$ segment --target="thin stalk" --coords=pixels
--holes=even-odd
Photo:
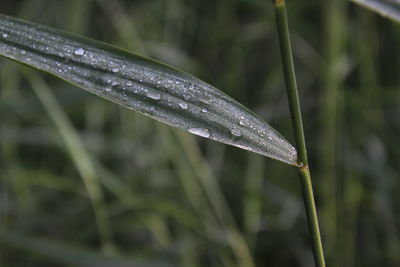
[[[50,118],[58,130],[67,150],[76,166],[77,170],[81,177],[93,207],[94,217],[98,227],[99,235],[103,250],[106,254],[110,254],[114,253],[115,247],[113,241],[112,227],[110,223],[108,209],[104,197],[104,193],[100,183],[98,175],[93,164],[93,161],[82,142],[77,132],[57,101],[47,83],[39,76],[31,73],[25,70],[25,74],[33,89],[42,103]]]
[[[343,191],[340,185],[341,181],[337,175],[337,170],[340,163],[338,155],[341,153],[339,143],[341,137],[339,131],[343,118],[343,108],[341,104],[343,95],[343,81],[345,74],[343,64],[346,27],[346,0],[328,0],[324,6],[325,17],[324,46],[325,60],[322,67],[324,80],[323,81],[321,99],[321,129],[320,133],[318,162],[320,165],[319,184],[321,204],[320,209],[320,219],[324,227],[322,229],[326,243],[325,250],[328,261],[335,258],[335,266],[343,266],[340,255],[343,247],[340,243],[342,238],[342,227],[339,228],[339,224],[344,220],[344,216],[340,216],[342,209],[345,205],[340,205],[339,200],[344,198],[341,195]],[[347,183],[347,180],[343,180],[343,184]]]
[[[285,79],[287,90],[293,127],[298,153],[298,167],[302,188],[309,229],[312,241],[314,257],[316,266],[321,267],[325,267],[325,262],[319,227],[317,214],[312,187],[311,176],[308,165],[307,153],[306,148],[298,93],[295,75],[293,60],[291,48],[288,24],[284,0],[273,0],[275,9],[275,13],[279,38],[281,52]]]

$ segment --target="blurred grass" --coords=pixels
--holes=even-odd
[[[109,258],[107,251],[117,260],[131,260],[154,266],[164,263],[183,266],[252,266],[309,266],[313,264],[296,171],[282,164],[230,147],[200,139],[157,123],[86,93],[57,79],[33,71],[34,78],[27,78],[15,63],[0,58],[0,232],[12,232],[14,240],[27,240],[19,243],[0,236],[0,266],[72,266],[70,248],[97,262],[90,255]],[[326,3],[314,1],[288,1],[289,17],[311,167],[315,175],[317,204],[323,215],[321,222],[323,241],[328,251],[328,266],[399,266],[400,189],[400,140],[400,76],[400,33],[399,26],[352,4],[347,4],[333,12]],[[172,0],[133,1],[111,0],[82,1],[6,0],[0,2],[0,12],[78,33],[162,60],[198,76],[226,92],[258,113],[292,141],[290,119],[284,91],[272,6],[269,1],[247,0],[194,1]],[[99,210],[106,209],[108,214],[95,216],[93,198],[82,180],[81,164],[87,161],[97,187],[103,194]],[[26,245],[32,236],[41,238],[34,241],[45,250],[47,242],[59,244],[61,258],[48,257],[51,250],[40,252]],[[45,90],[57,102],[57,107],[47,107],[34,92]],[[69,129],[52,121],[55,112],[62,113]],[[65,134],[75,135],[76,145],[66,143]],[[112,249],[102,250],[105,244],[111,244]]]
[[[346,56],[343,50],[345,44],[347,40],[343,29],[347,23],[347,16],[345,12],[347,1],[342,0],[338,1],[327,1],[323,11],[325,15],[324,52],[326,62],[324,66],[325,68],[322,77],[323,88],[320,101],[321,109],[320,117],[321,127],[319,142],[319,159],[318,164],[320,165],[319,180],[320,195],[323,204],[320,207],[320,217],[321,223],[324,227],[321,229],[324,234],[325,246],[327,251],[326,256],[328,262],[337,261],[340,266],[339,256],[338,231],[338,198],[340,198],[338,179],[340,172],[337,172],[338,156],[340,152],[339,140],[341,137],[340,132],[343,115],[342,98],[343,82],[348,74],[347,68]]]

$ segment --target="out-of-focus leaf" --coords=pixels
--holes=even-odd
[[[381,15],[382,16],[387,17],[397,22],[400,22],[400,0],[349,0],[367,8]]]
[[[103,43],[51,28],[0,14],[0,55],[52,74],[97,95],[133,110],[175,127],[183,129],[197,135],[257,153],[291,164],[296,166],[297,156],[295,148],[283,137],[255,114],[227,95],[210,85],[186,73],[156,61],[126,52]]]
[[[172,266],[160,261],[144,261],[109,257],[91,252],[74,248],[61,243],[30,237],[23,236],[11,233],[0,232],[0,242],[11,247],[27,251],[66,265],[70,266],[93,267],[119,267],[124,266],[147,267],[163,267]]]

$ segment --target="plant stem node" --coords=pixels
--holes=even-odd
[[[285,5],[285,0],[274,0],[274,5],[277,7],[281,7]]]

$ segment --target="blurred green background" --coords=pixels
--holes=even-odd
[[[295,168],[245,151],[189,135],[124,109],[50,76],[32,70],[30,80],[21,72],[27,68],[5,59],[0,59],[0,266],[283,266],[314,266],[298,178]],[[400,266],[400,26],[346,1],[289,1],[287,5],[311,168],[328,266]],[[87,36],[160,60],[184,70],[219,88],[260,115],[293,143],[293,138],[280,57],[272,2],[265,0],[53,0],[1,0],[0,12]],[[38,98],[38,91],[47,96],[46,100]]]

